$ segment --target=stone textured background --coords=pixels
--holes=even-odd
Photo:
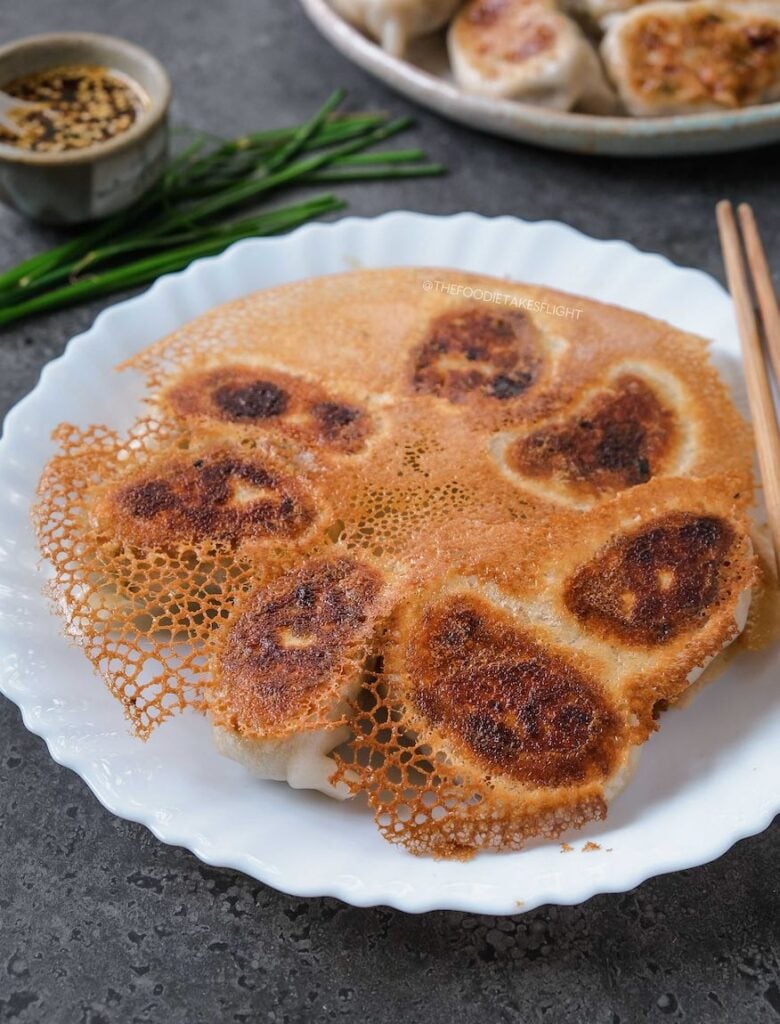
[[[713,865],[649,881],[630,894],[598,897],[577,908],[548,908],[506,920],[440,912],[416,918],[385,909],[357,910],[330,900],[293,900],[235,873],[206,867],[187,852],[161,845],[144,829],[108,815],[76,776],[51,761],[42,742],[25,731],[15,706],[0,698],[0,1021],[74,1024],[357,1021],[364,1022],[532,1022],[602,1024],[673,1021],[763,1024],[780,1021],[778,864],[780,826],[740,844]],[[619,237],[722,277],[712,206],[722,195],[753,203],[764,225],[773,266],[780,270],[780,147],[742,155],[654,162],[587,159],[513,145],[467,131],[417,110],[422,144],[453,170],[447,180],[341,187],[355,213],[372,214],[398,207],[445,213],[463,210],[565,220],[594,237]],[[118,33],[152,48],[169,67],[175,84],[175,121],[226,135],[302,120],[339,83],[349,88],[352,104],[407,112],[410,105],[354,69],[320,40],[292,0],[3,0],[0,10],[0,42],[37,31],[84,28]],[[100,303],[33,321],[0,334],[0,405],[2,413],[34,386],[43,364],[60,353],[68,338],[91,323]],[[3,210],[0,214],[0,260],[4,266],[31,254],[53,237]]]

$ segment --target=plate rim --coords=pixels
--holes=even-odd
[[[381,882],[365,882],[360,889],[348,888],[341,877],[333,878],[329,884],[300,882],[294,884],[250,863],[251,855],[222,852],[217,844],[207,850],[198,840],[197,829],[194,833],[156,821],[153,809],[137,807],[112,798],[110,791],[101,787],[90,768],[89,757],[57,740],[63,732],[34,716],[28,693],[8,670],[0,672],[0,691],[19,707],[26,729],[43,739],[53,761],[76,772],[103,806],[111,813],[146,826],[161,842],[187,848],[199,859],[211,865],[241,871],[276,889],[297,897],[330,896],[359,907],[387,905],[406,912],[456,910],[475,913],[514,914],[528,912],[543,904],[576,905],[598,894],[629,891],[650,877],[705,864],[718,858],[740,840],[765,830],[780,809],[780,792],[749,820],[737,820],[719,842],[682,860],[678,857],[651,866],[638,864],[633,870],[595,880],[583,872],[578,890],[561,893],[542,888],[521,907],[509,897],[487,897],[476,883],[459,883],[461,890],[468,884],[469,891],[447,892],[432,885],[429,896],[417,890],[411,895],[382,888]],[[220,254],[193,262],[185,269],[158,279],[147,290],[104,308],[86,330],[74,336],[59,356],[45,364],[35,387],[6,413],[0,443],[0,483],[5,478],[16,432],[22,430],[24,419],[45,397],[47,381],[53,369],[72,359],[101,332],[104,319],[148,301],[153,293],[175,289],[182,278],[199,274],[203,265],[212,266],[235,257],[236,250],[269,249],[298,235],[298,243],[312,232],[348,231],[353,227],[381,230],[380,226],[412,220],[425,222],[429,228],[441,222],[494,223],[501,222],[537,229],[562,229],[600,246],[627,248],[634,254],[661,261],[671,269],[699,276],[726,294],[720,283],[699,268],[681,267],[662,254],[646,252],[620,239],[595,239],[562,222],[550,220],[529,222],[513,216],[488,217],[468,212],[451,215],[435,215],[399,210],[372,217],[346,217],[334,222],[308,224],[284,236],[239,241]],[[63,646],[68,641],[59,633]],[[519,853],[499,856],[523,856]]]

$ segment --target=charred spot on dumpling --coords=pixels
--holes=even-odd
[[[546,648],[485,600],[469,595],[453,595],[426,608],[407,649],[407,671],[411,682],[411,698],[418,711],[434,727],[464,745],[485,770],[498,772],[535,786],[556,787],[608,775],[614,760],[614,741],[619,729],[619,722],[600,686],[559,654]]]
[[[218,661],[217,676],[224,704],[221,716],[232,715],[239,727],[250,722],[279,722],[294,712],[300,699],[315,688],[331,682],[339,683],[343,671],[360,671],[360,663],[349,665],[354,649],[372,629],[376,603],[382,588],[380,575],[371,567],[350,557],[331,560],[314,560],[284,574],[256,592],[227,635]]]
[[[648,382],[633,374],[622,374],[613,386],[597,393],[570,419],[541,428],[513,443],[507,454],[509,466],[526,476],[536,478],[556,478],[576,489],[599,492],[620,490],[645,483],[657,472],[675,443],[678,428],[675,416]]]
[[[133,479],[123,481],[110,496],[110,509],[117,534],[135,545],[158,547],[184,540],[196,542],[207,539],[234,544],[246,539],[282,538],[291,540],[303,533],[314,521],[314,510],[293,481],[266,466],[260,457],[219,450],[195,459],[177,455],[158,465],[136,473]]]
[[[229,364],[210,369],[190,371],[182,375],[162,394],[162,400],[176,415],[186,418],[203,418],[220,421],[265,426],[287,413],[296,404],[297,392],[306,382],[297,380],[294,376],[241,364]]]
[[[439,316],[431,326],[426,339],[414,352],[411,376],[414,390],[419,393],[435,395],[456,403],[481,395],[500,404],[522,396],[539,380],[543,367],[543,353],[536,326],[523,312],[499,313],[474,309]]]
[[[214,402],[228,420],[262,420],[283,415],[289,406],[289,395],[281,387],[270,381],[259,379],[243,385],[233,384],[225,384],[216,388],[213,392]]]
[[[162,511],[170,511],[176,506],[178,499],[167,480],[151,479],[142,483],[129,486],[121,495],[121,501],[129,511],[132,517],[143,520],[152,518]]]
[[[705,622],[708,612],[721,596],[723,572],[736,539],[732,526],[721,517],[678,512],[666,515],[638,531],[611,541],[568,580],[565,589],[565,601],[570,611],[589,628],[629,643],[644,645],[665,644],[684,632]]]
[[[326,400],[317,402],[311,406],[311,413],[321,438],[330,445],[346,451],[354,451],[360,448],[371,431],[370,418],[364,410],[355,405]]]
[[[185,374],[164,393],[162,400],[177,415],[186,419],[199,418],[233,424],[246,429],[273,432],[300,442],[344,453],[354,453],[361,449],[373,430],[373,422],[369,412],[358,403],[342,401],[322,387],[293,374],[240,364],[232,364]]]

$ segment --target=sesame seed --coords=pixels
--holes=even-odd
[[[23,101],[45,104],[40,110],[10,110],[9,115],[20,127],[20,135],[0,129],[0,141],[34,152],[55,153],[78,149],[105,142],[125,132],[134,124],[145,105],[145,99],[139,86],[125,76],[101,66],[85,65],[70,65],[16,78],[2,87],[6,93]]]

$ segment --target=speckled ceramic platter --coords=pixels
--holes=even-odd
[[[755,147],[780,140],[780,102],[744,108],[740,110],[653,118],[616,117],[554,111],[513,101],[489,99],[460,91],[452,82],[442,40],[434,37],[411,48],[408,61],[391,56],[334,12],[327,0],[301,0],[302,6],[322,35],[350,60],[407,97],[455,121],[502,136],[547,147],[586,154],[637,157],[715,153]]]
[[[507,217],[490,220],[467,214],[441,218],[394,212],[373,220],[348,218],[333,224],[310,225],[284,237],[241,241],[219,256],[197,262],[179,274],[164,277],[145,293],[109,308],[45,370],[37,387],[7,416],[0,454],[0,689],[20,706],[27,727],[44,738],[54,759],[78,772],[105,806],[120,816],[144,823],[163,841],[187,847],[207,863],[237,868],[278,889],[300,895],[332,895],[358,906],[386,904],[414,912],[445,908],[510,915],[546,903],[574,904],[599,893],[625,891],[656,874],[699,865],[720,855],[739,839],[764,829],[780,807],[780,697],[778,648],[737,657],[723,675],[682,708],[667,713],[663,729],[644,746],[635,776],[611,806],[608,819],[564,838],[573,848],[563,853],[560,842],[537,842],[517,854],[480,855],[467,862],[417,858],[380,838],[367,807],[256,780],[213,748],[207,721],[192,711],[163,724],[145,744],[131,733],[121,707],[93,672],[82,652],[63,640],[61,622],[42,593],[45,579],[30,523],[30,509],[42,468],[54,450],[50,432],[60,421],[124,428],[138,415],[143,390],[140,375],[113,370],[119,362],[214,306],[257,289],[356,267],[447,266],[553,287],[639,310],[713,339],[713,359],[744,409],[734,320],[728,296],[712,278],[617,242],[595,241],[558,222],[526,223]]]

